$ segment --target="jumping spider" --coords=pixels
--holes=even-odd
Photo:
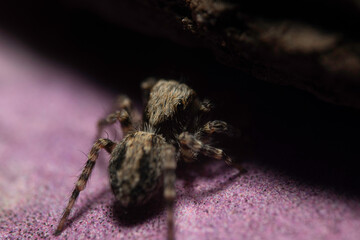
[[[173,80],[167,81],[150,79],[140,84],[144,94],[145,106],[142,121],[134,121],[136,114],[128,97],[120,96],[117,102],[116,111],[98,122],[98,135],[99,137],[104,127],[119,121],[125,136],[121,142],[117,143],[107,139],[101,138],[96,141],[90,152],[85,166],[77,182],[56,230],[55,235],[60,234],[79,194],[84,189],[94,167],[100,150],[105,149],[111,156],[109,166],[110,185],[117,201],[125,208],[144,204],[163,187],[167,211],[168,239],[174,239],[174,202],[176,194],[175,189],[175,171],[178,160],[192,162],[200,155],[225,161],[228,165],[235,166],[232,161],[221,149],[215,148],[207,144],[214,133],[222,133],[228,131],[228,123],[221,121],[211,121],[204,123],[204,117],[211,109],[211,105],[207,100],[201,101],[196,95],[195,91],[186,85]]]

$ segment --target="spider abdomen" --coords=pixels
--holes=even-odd
[[[161,146],[165,143],[165,139],[159,135],[152,133],[139,131],[132,134],[130,134],[121,142],[116,146],[111,155],[109,167],[110,182],[112,190],[116,198],[123,207],[128,207],[141,205],[147,202],[152,196],[156,194],[158,189],[162,186],[163,181],[162,174],[162,169],[163,165],[160,156]]]

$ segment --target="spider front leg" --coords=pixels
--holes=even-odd
[[[149,99],[150,94],[151,90],[156,83],[157,83],[157,79],[152,77],[150,77],[148,78],[142,82],[140,86],[142,90],[143,98],[143,105],[146,106]]]
[[[113,111],[120,110],[124,109],[131,113],[132,113],[133,109],[133,105],[131,100],[127,95],[121,94],[122,95],[118,95],[113,105],[112,110]]]
[[[211,102],[209,101],[211,100],[205,99],[202,101],[201,102],[199,108],[199,110],[203,113],[209,113],[213,108],[213,106]]]
[[[103,130],[106,126],[110,125],[115,123],[117,119],[121,122],[121,119],[123,119],[125,128],[126,126],[126,119],[122,118],[116,118],[120,116],[115,115],[120,112],[120,113],[126,111],[128,119],[132,118],[137,117],[136,111],[134,110],[133,105],[131,100],[128,96],[124,95],[119,95],[116,99],[111,109],[113,113],[109,114],[106,118],[100,119],[98,122],[97,134],[96,139],[100,138]]]
[[[223,121],[217,120],[213,120],[215,121],[210,121],[203,125],[195,134],[195,138],[200,140],[206,143],[210,142],[212,138],[218,134],[222,134],[233,137],[237,137],[241,136],[241,131],[235,128]]]
[[[88,159],[84,168],[75,185],[75,187],[69,200],[68,204],[63,213],[60,221],[55,232],[55,235],[59,235],[62,231],[64,229],[65,223],[73,207],[76,200],[79,195],[80,191],[84,190],[88,180],[91,174],[94,167],[100,151],[101,149],[105,149],[109,153],[111,153],[116,144],[108,139],[100,139],[95,142],[88,156]]]
[[[99,138],[103,130],[106,126],[114,124],[117,120],[120,122],[123,131],[123,135],[125,135],[130,131],[134,129],[133,124],[131,120],[130,116],[127,110],[123,109],[119,111],[117,111],[115,112],[110,114],[105,118],[98,121],[98,129],[97,138]]]
[[[214,134],[228,133],[230,128],[228,124],[227,123],[223,121],[215,120],[216,121],[212,121],[208,122],[195,133],[195,138],[205,143],[209,142]]]
[[[225,161],[227,165],[237,168],[241,172],[245,171],[243,167],[237,163],[234,163],[230,157],[221,149],[213,147],[207,144],[205,144],[200,140],[199,140],[193,135],[187,132],[183,132],[178,137],[180,145],[180,152],[182,157],[185,161],[190,162],[196,160],[198,155],[201,154],[208,157],[216,159]]]
[[[201,141],[195,138],[195,136],[187,132],[184,132],[179,135],[179,140],[181,149],[181,153],[186,159],[184,160],[192,161],[196,160],[197,156],[200,154],[212,158],[225,161],[229,166],[232,166],[232,161],[230,157],[225,154],[223,150],[213,147],[207,144],[205,144]]]
[[[176,173],[175,174],[176,166],[176,158],[175,149],[172,145],[168,145],[164,147],[162,153],[163,153],[162,160],[163,158],[164,184],[164,196],[166,204],[167,214],[167,232],[168,240],[172,240],[175,239],[174,216],[174,202],[176,195],[175,187]]]

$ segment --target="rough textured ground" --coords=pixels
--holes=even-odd
[[[165,236],[165,217],[161,202],[154,202],[135,214],[125,215],[113,206],[113,198],[108,184],[106,168],[106,154],[103,154],[86,189],[80,196],[71,215],[69,224],[61,236],[56,238],[52,235],[56,224],[70,194],[74,183],[86,160],[85,153],[90,149],[95,133],[95,122],[103,115],[114,96],[87,83],[84,78],[57,66],[51,66],[30,54],[21,52],[0,38],[0,239],[7,239],[138,239],[142,238],[159,239]],[[239,176],[236,170],[231,169],[221,162],[213,162],[182,166],[176,187],[178,196],[176,204],[176,237],[180,239],[358,239],[360,234],[360,214],[359,199],[340,195],[326,188],[310,186],[296,180],[289,176],[251,162],[251,159],[244,159],[248,173]]]

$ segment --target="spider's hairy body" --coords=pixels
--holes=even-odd
[[[175,189],[175,173],[177,162],[181,160],[191,162],[197,159],[198,155],[202,155],[208,157],[225,161],[228,165],[233,165],[232,161],[222,150],[208,145],[214,134],[223,133],[228,130],[228,126],[225,122],[216,120],[205,123],[203,118],[211,109],[210,103],[206,100],[201,101],[197,96],[194,90],[186,85],[173,80],[167,81],[150,79],[141,84],[143,91],[146,105],[144,110],[142,122],[132,122],[137,114],[132,108],[131,100],[125,96],[120,96],[115,107],[115,111],[98,122],[98,138],[104,127],[117,121],[121,123],[125,138],[119,144],[108,139],[98,139],[93,146],[88,157],[88,160],[77,182],[57,228],[55,234],[60,234],[64,227],[71,210],[79,194],[85,187],[94,166],[100,150],[104,149],[110,153],[109,172],[110,185],[117,201],[125,208],[142,205],[149,201],[161,188],[166,202],[167,212],[168,239],[174,239],[174,203],[176,194]],[[136,131],[134,126],[141,126]]]
[[[171,81],[159,80],[153,87],[150,93],[149,99],[144,114],[144,121],[146,122],[164,136],[168,140],[175,139],[176,135],[180,133],[194,124],[194,119],[190,116],[195,116],[199,109],[200,102],[196,97],[196,92],[185,84],[182,84],[176,81]]]
[[[148,122],[152,126],[157,127],[163,123],[172,120],[177,120],[180,116],[180,111],[187,109],[189,105],[191,105],[196,95],[194,91],[185,84],[181,84],[175,81],[167,81],[161,80],[155,84],[150,93],[148,104],[145,110],[145,121]]]
[[[139,131],[128,135],[128,136],[115,147],[111,155],[109,167],[110,184],[113,192],[116,198],[123,207],[129,207],[144,204],[159,190],[162,184],[162,170],[163,166],[161,158],[163,146],[167,143],[161,135],[156,135],[153,133]]]

